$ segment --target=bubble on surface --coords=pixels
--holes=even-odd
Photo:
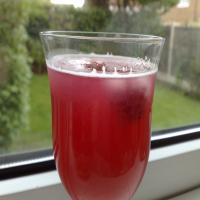
[[[58,55],[53,57],[49,60],[47,60],[47,65],[51,68],[58,71],[80,75],[87,76],[116,77],[139,76],[148,73],[153,73],[157,71],[157,66],[151,62],[149,58],[145,57],[146,58],[135,58],[119,56],[114,56],[108,53],[106,55],[102,55],[90,54],[89,55],[83,54],[78,54]]]

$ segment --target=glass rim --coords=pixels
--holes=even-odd
[[[142,42],[149,43],[161,43],[165,41],[165,38],[164,38],[160,36],[151,35],[143,34],[125,33],[111,32],[97,32],[77,31],[65,31],[59,30],[61,31],[47,30],[49,31],[44,31],[40,32],[40,35],[41,37],[46,36],[59,37],[71,39],[88,40],[104,41],[117,42],[131,42],[138,43]]]

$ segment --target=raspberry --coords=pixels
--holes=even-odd
[[[146,108],[147,99],[145,95],[145,92],[142,90],[135,89],[135,90],[128,89],[128,90],[123,91],[123,93],[119,94],[116,96],[115,97],[115,103],[117,107],[117,109],[124,117],[128,117],[131,120],[135,120],[141,118]]]
[[[93,71],[91,70],[96,69],[97,72],[103,72],[103,66],[105,66],[105,64],[103,63],[92,62],[88,64],[85,64],[84,66],[87,71]]]
[[[84,67],[85,68],[87,72],[92,72],[93,68],[91,64],[85,64]]]

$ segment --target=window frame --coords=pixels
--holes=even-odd
[[[45,172],[51,171],[56,169],[53,154],[51,149],[44,149],[40,150],[31,152],[27,152],[19,154],[6,155],[0,156],[0,181],[13,178]],[[153,131],[151,138],[151,150],[168,146],[185,142],[197,139],[200,139],[200,124],[195,124],[193,125],[185,126],[176,128],[166,129],[158,131]]]
[[[200,159],[196,159],[200,154],[200,139],[196,139],[169,145],[162,147],[151,149],[149,161],[145,175],[139,188],[135,195],[135,199],[142,200],[168,199],[175,197],[193,190],[196,188],[200,188],[200,176],[199,172],[200,164]],[[51,171],[39,173],[10,179],[6,180],[0,181],[0,200],[23,200],[44,199],[55,200],[56,198],[63,199],[71,199],[67,198],[67,194],[62,185],[56,170]]]

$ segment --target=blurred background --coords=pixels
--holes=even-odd
[[[152,130],[158,130],[196,124],[200,122],[200,26],[200,1],[196,0],[50,0],[36,0],[32,1],[22,0],[1,0],[0,3],[0,154],[16,152],[23,152],[51,147],[51,115],[50,98],[46,66],[39,36],[39,32],[45,30],[64,30],[97,31],[136,33],[159,35],[165,37],[166,41],[160,64],[154,101],[152,124],[153,122]]]

